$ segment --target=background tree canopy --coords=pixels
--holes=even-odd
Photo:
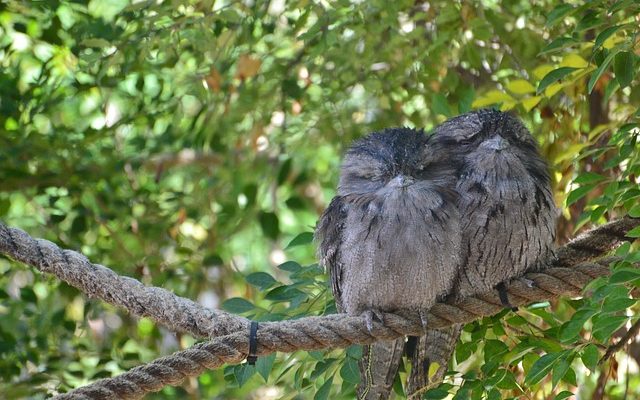
[[[557,204],[561,207],[559,244],[580,230],[627,214],[640,218],[640,44],[640,4],[636,1],[435,1],[277,0],[267,1],[164,0],[19,1],[0,1],[0,220],[83,253],[93,261],[207,305],[265,321],[335,313],[325,273],[316,265],[311,233],[319,215],[334,193],[341,152],[352,140],[376,129],[403,125],[430,128],[450,116],[486,105],[515,110],[532,130],[550,163]],[[640,396],[640,341],[598,366],[602,351],[639,319],[633,288],[640,286],[640,272],[630,266],[640,261],[639,246],[626,243],[615,252],[624,260],[615,264],[613,277],[594,281],[585,298],[538,304],[467,325],[451,369],[459,372],[425,395],[429,399],[569,398],[634,398]],[[78,290],[3,257],[0,264],[0,391],[6,398],[38,397],[84,385],[193,344],[195,338],[176,334],[103,303],[86,299]],[[285,354],[260,358],[256,367],[232,366],[208,372],[180,387],[168,387],[148,398],[353,398],[360,350],[355,347],[340,351]],[[403,394],[399,379],[394,391]],[[629,236],[640,237],[637,227]]]

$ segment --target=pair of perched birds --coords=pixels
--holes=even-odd
[[[338,311],[356,315],[365,313],[369,322],[382,312],[426,311],[443,298],[461,298],[492,290],[502,283],[537,268],[539,262],[552,254],[557,210],[554,204],[547,164],[541,157],[536,142],[524,125],[516,117],[494,110],[478,110],[447,120],[430,134],[407,128],[390,129],[371,134],[356,142],[347,152],[343,160],[337,194],[322,215],[316,230],[319,258],[329,272]],[[429,364],[435,360],[440,366],[434,379],[441,381],[460,334],[461,325],[442,330],[428,330],[428,321],[424,321],[427,331],[423,337],[378,342],[364,348],[360,364],[361,382],[358,388],[358,398],[387,399],[407,345],[412,363],[406,393],[416,395],[427,387]]]

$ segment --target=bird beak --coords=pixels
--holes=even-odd
[[[500,135],[497,135],[497,136],[491,139],[486,142],[488,148],[498,151],[503,150],[509,147],[509,142]]]
[[[394,188],[404,188],[410,185],[415,182],[415,178],[409,177],[401,174],[399,175],[398,175],[390,181],[389,180],[388,186]]]

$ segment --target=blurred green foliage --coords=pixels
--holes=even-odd
[[[640,216],[640,78],[640,4],[636,1],[415,1],[295,0],[289,1],[141,0],[42,1],[0,0],[0,219],[88,256],[93,261],[205,304],[265,321],[335,312],[324,273],[315,263],[311,234],[317,218],[334,193],[341,151],[356,137],[384,127],[403,125],[429,128],[453,115],[486,105],[515,110],[531,128],[551,164],[557,202],[561,205],[560,242],[568,240],[580,229],[625,215]],[[570,398],[632,398],[640,396],[640,344],[635,342],[609,362],[598,365],[603,349],[638,318],[633,289],[640,285],[640,273],[630,265],[640,261],[639,247],[625,244],[612,277],[591,283],[586,297],[536,305],[469,324],[458,347],[450,380],[425,394],[428,399]],[[173,333],[100,302],[88,300],[77,290],[7,259],[0,259],[0,393],[7,398],[37,398],[83,385],[195,343],[193,338]],[[260,358],[256,366],[227,366],[148,398],[353,398],[360,347],[340,351],[285,354]],[[400,379],[394,389],[402,395]]]

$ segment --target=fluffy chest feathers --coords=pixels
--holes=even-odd
[[[548,256],[552,249],[555,232],[555,208],[549,182],[538,177],[545,175],[532,173],[529,166],[542,162],[534,155],[524,156],[514,151],[500,151],[481,148],[466,156],[457,186],[459,194],[459,206],[462,218],[462,239],[463,253],[467,256],[462,269],[459,295],[466,296],[490,289],[499,283],[536,268],[540,259]]]
[[[356,313],[369,309],[391,311],[403,309],[424,309],[430,307],[438,297],[444,296],[451,288],[456,272],[460,252],[458,236],[458,212],[447,189],[428,182],[416,182],[405,187],[384,187],[371,194],[349,197],[350,206],[347,214],[340,259],[343,266],[341,281],[342,290],[341,299],[342,305],[347,312]]]

